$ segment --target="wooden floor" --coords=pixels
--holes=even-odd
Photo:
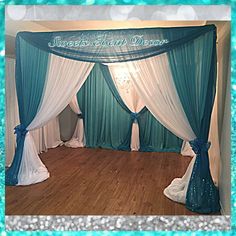
[[[93,149],[83,148],[75,149],[63,147],[58,147],[40,155],[42,160],[49,170],[51,177],[42,183],[29,186],[6,187],[6,214],[9,215],[193,215],[194,213],[189,211],[182,205],[174,202],[166,198],[163,194],[163,190],[171,181],[174,177],[181,177],[184,173],[190,161],[190,157],[184,157],[174,153],[154,153],[128,152],[99,149]]]

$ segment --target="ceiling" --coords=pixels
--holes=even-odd
[[[40,32],[47,31],[57,31],[80,30],[103,29],[133,28],[161,27],[167,27],[190,26],[197,26],[209,24],[215,24],[217,27],[218,33],[227,25],[231,24],[227,21],[142,21],[138,20],[122,21],[19,21],[7,20],[5,29],[6,31],[6,55],[14,56],[15,41],[15,37],[18,31],[24,31]]]

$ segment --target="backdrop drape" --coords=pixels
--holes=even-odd
[[[130,78],[130,74],[125,65],[122,66],[123,63],[108,63],[110,73],[115,86],[121,98],[130,111],[130,112],[137,113],[137,120],[132,124],[131,145],[131,150],[138,150],[143,151],[176,152],[180,152],[180,146],[182,145],[182,141],[170,132],[157,121],[147,109],[143,110],[145,106],[141,98],[137,93],[135,89],[132,81]]]
[[[220,208],[219,203],[219,193],[211,177],[209,166],[208,150],[210,146],[208,139],[211,115],[215,97],[216,77],[216,31],[211,31],[206,33],[192,42],[180,46],[172,50],[167,53],[173,78],[179,98],[183,107],[189,122],[197,138],[196,140],[190,141],[190,145],[197,156],[194,164],[192,173],[188,188],[186,200],[186,206],[191,210],[197,211],[201,213],[212,211],[218,212]],[[172,38],[169,34],[166,36]],[[189,94],[185,92],[189,90]]]
[[[202,213],[215,212],[219,210],[219,204],[218,191],[215,187],[209,172],[208,147],[209,149],[208,136],[212,107],[215,93],[215,75],[216,57],[215,50],[216,40],[215,36],[216,30],[214,25],[198,27],[164,28],[91,31],[49,32],[41,33],[22,32],[17,35],[17,61],[23,63],[18,65],[18,80],[17,90],[21,125],[15,129],[18,135],[16,155],[12,166],[7,173],[7,182],[17,184],[16,169],[19,169],[19,163],[23,166],[22,162],[28,158],[20,158],[27,153],[32,153],[28,130],[41,126],[54,117],[68,104],[79,89],[93,66],[90,62],[108,63],[113,62],[125,62],[128,70],[137,92],[146,106],[158,121],[176,135],[184,140],[189,142],[196,156],[190,181],[186,181],[180,188],[181,194],[185,195],[187,186],[186,204],[189,209]],[[36,81],[31,79],[39,67],[47,67],[48,54],[39,50],[34,55],[32,50],[26,51],[24,46],[19,47],[19,42],[27,42],[47,52],[69,58],[87,62],[78,62],[77,75],[73,74],[73,79],[62,71],[54,68],[54,74],[60,71],[60,82],[56,79],[55,86],[49,69],[46,86],[44,90],[45,75],[46,70],[40,70],[36,76],[43,78]],[[107,66],[99,65],[109,90],[112,99],[117,101],[123,110],[129,112],[119,95],[111,78]],[[105,122],[99,117],[95,120],[95,114],[93,109],[91,118],[85,116],[85,132],[87,136],[86,123],[91,119],[91,128],[94,121]],[[127,123],[129,131],[134,120],[138,120],[138,114],[131,112]],[[142,33],[139,43],[134,45],[134,37]],[[96,93],[90,100],[96,103],[99,98]],[[37,92],[37,98],[33,99],[31,105],[30,95]],[[103,100],[107,102],[108,92],[105,91]],[[81,102],[81,109],[83,114],[88,112],[83,112],[85,102]],[[104,128],[98,131],[103,134],[105,129],[104,123],[102,127]],[[122,144],[125,148],[130,147],[127,142]],[[31,65],[29,71],[26,70],[26,64]],[[49,94],[57,94],[53,99]],[[112,115],[117,115],[115,108]],[[40,61],[38,57],[46,57]],[[68,78],[62,80],[62,75]],[[28,57],[21,57],[28,53]],[[32,56],[37,58],[31,61]],[[68,87],[62,86],[66,83]],[[95,85],[91,83],[88,87]],[[121,131],[119,125],[117,130]],[[124,38],[124,42],[120,38]]]
[[[121,150],[129,150],[130,143],[129,140],[127,142],[127,132],[130,128],[130,117],[129,113],[124,110],[119,104],[114,96],[110,90],[104,77],[99,64],[95,64],[95,65],[89,76],[84,84],[77,94],[78,102],[81,109],[83,115],[85,136],[86,136],[86,147],[100,147]]]
[[[139,121],[138,120],[138,119],[141,114],[147,111],[146,107],[144,107],[138,112],[132,112],[129,108],[125,103],[119,93],[116,87],[109,70],[108,66],[100,64],[100,67],[104,77],[113,95],[116,99],[119,104],[124,110],[130,114],[130,118],[129,127],[125,141],[125,143],[121,146],[119,147],[121,150],[130,150],[131,148],[132,133],[134,125],[133,124]],[[127,149],[127,145],[129,148]]]
[[[124,69],[120,66],[113,63],[108,65],[111,76],[115,86],[121,98],[130,111],[134,113],[138,113],[145,107],[142,101],[135,90],[131,81],[129,78],[129,76]],[[136,151],[138,151],[140,147],[139,132],[139,126],[137,121],[134,121],[132,125],[131,142],[130,146],[131,150]]]
[[[183,141],[172,133],[167,129],[151,114],[149,110],[148,111],[140,115],[138,119],[139,123],[140,147],[140,151],[151,152],[175,152],[180,153],[182,144]]]

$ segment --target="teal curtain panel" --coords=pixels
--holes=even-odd
[[[37,48],[28,43],[23,39],[17,36],[16,41],[16,74],[15,74],[18,103],[19,110],[20,124],[15,127],[15,133],[17,137],[17,145],[12,165],[10,167],[6,172],[6,185],[16,185],[18,182],[18,175],[23,152],[25,137],[27,133],[27,127],[31,122],[34,118],[40,105],[40,102],[43,95],[44,85],[45,83],[48,65],[49,55],[48,53]]]
[[[186,201],[186,205],[189,209],[200,213],[219,212],[220,208],[219,201],[219,192],[217,188],[214,184],[210,173],[208,151],[210,144],[208,141],[208,137],[210,125],[211,114],[213,106],[216,86],[216,31],[211,31],[194,40],[168,52],[168,55],[171,69],[176,88],[186,115],[193,130],[197,137],[197,139],[190,142],[193,150],[197,156],[194,166],[187,193]],[[166,35],[167,37],[171,37],[170,35]]]
[[[140,151],[147,152],[175,152],[180,153],[182,145],[183,140],[177,137],[173,134],[155,119],[155,117],[148,111],[139,116],[138,121],[139,126],[140,146]]]
[[[119,150],[130,150],[130,142],[127,136],[127,132],[130,128],[130,115],[124,108],[120,106],[116,99],[113,95],[108,86],[98,63],[97,65],[96,63],[89,76],[80,90],[77,94],[78,102],[83,115],[86,141],[86,146],[94,148],[98,147]]]

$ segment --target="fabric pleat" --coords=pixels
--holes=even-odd
[[[18,174],[20,169],[22,158],[25,141],[25,138],[27,134],[27,127],[32,121],[35,117],[37,113],[43,94],[47,71],[49,54],[37,48],[32,46],[20,37],[16,37],[16,77],[15,75],[19,112],[20,121],[21,125],[16,127],[15,132],[17,136],[17,144],[14,157],[13,162],[6,172],[6,185],[14,185],[18,184]]]
[[[105,80],[99,64],[95,64],[95,65],[88,78],[82,87],[77,94],[78,102],[82,112],[84,119],[84,125],[86,141],[86,147],[99,147],[111,149],[122,150],[130,150],[130,137],[127,136],[127,130],[130,130],[131,122],[130,118],[130,114],[120,106],[116,99],[113,95],[110,89]]]
[[[196,160],[194,164],[193,169],[189,183],[186,198],[186,207],[191,210],[201,213],[206,213],[219,212],[220,208],[219,199],[219,189],[215,186],[210,173],[208,151],[210,145],[208,142],[208,138],[210,126],[211,115],[214,102],[216,85],[216,31],[210,31],[190,43],[185,44],[167,53],[173,78],[178,95],[189,122],[197,138],[189,142],[196,156]]]

